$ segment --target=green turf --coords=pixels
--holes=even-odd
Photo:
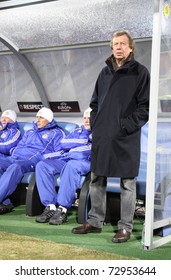
[[[116,230],[116,226],[109,224],[104,225],[102,233],[98,234],[93,233],[84,235],[76,235],[71,233],[72,228],[78,225],[76,221],[76,210],[73,210],[68,217],[68,223],[64,224],[60,226],[56,226],[47,224],[40,224],[35,222],[35,217],[29,217],[25,215],[25,207],[24,205],[16,207],[14,211],[10,213],[0,216],[0,231],[19,235],[32,237],[37,238],[42,240],[46,240],[61,244],[71,245],[87,249],[98,250],[99,252],[103,252],[110,253],[118,255],[118,259],[125,256],[131,259],[133,258],[143,260],[171,260],[171,242],[152,250],[144,250],[141,241],[141,237],[143,224],[143,220],[139,219],[135,219],[134,224],[134,230],[129,241],[125,243],[117,244],[112,243],[111,241],[114,234],[114,230]]]

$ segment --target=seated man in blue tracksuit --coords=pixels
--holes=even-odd
[[[61,142],[62,148],[64,153],[60,157],[56,157],[39,162],[36,167],[36,182],[40,199],[45,208],[42,214],[36,218],[36,222],[43,223],[47,223],[55,225],[60,225],[67,221],[67,210],[71,207],[74,200],[76,191],[79,187],[80,179],[80,175],[86,175],[90,170],[91,142],[92,137],[90,127],[90,113],[91,109],[89,107],[84,113],[84,123],[81,127],[76,129],[67,136],[63,138]],[[57,194],[55,187],[54,175],[60,173],[60,184],[59,189]],[[56,156],[52,154],[51,157]]]
[[[26,131],[22,139],[18,144],[11,152],[11,156],[5,157],[0,157],[0,214],[4,214],[13,210],[13,206],[10,202],[9,197],[15,190],[17,186],[26,172],[34,172],[36,164],[40,161],[44,159],[46,154],[61,151],[61,140],[65,135],[62,129],[58,126],[56,121],[53,118],[53,112],[48,108],[44,107],[38,111],[37,115],[37,122],[33,123],[33,129]]]
[[[16,146],[21,139],[21,134],[19,128],[18,122],[17,121],[17,117],[15,111],[9,109],[7,110],[6,110],[2,113],[0,121],[0,156],[2,157],[11,155],[10,154],[10,150]]]

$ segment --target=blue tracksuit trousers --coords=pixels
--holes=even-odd
[[[10,157],[2,158],[0,156],[0,203],[8,204],[6,202],[8,201],[8,203],[10,202],[7,198],[14,192],[20,182],[22,178],[26,172],[31,172],[35,170],[34,165],[28,160],[21,160],[17,159],[17,160]]]
[[[49,159],[39,162],[36,166],[36,181],[39,194],[41,202],[45,206],[50,205],[48,204],[60,205],[68,209],[72,206],[72,204],[75,199],[75,194],[80,185],[80,175],[86,175],[90,170],[90,161],[86,160],[70,160],[67,162],[63,160],[59,159]],[[60,173],[60,184],[59,189],[57,194],[56,190],[56,184],[54,180],[54,175]]]

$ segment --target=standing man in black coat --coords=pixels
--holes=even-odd
[[[101,232],[105,218],[106,210],[106,193],[107,177],[121,177],[121,217],[118,223],[118,229],[111,242],[125,242],[130,239],[131,234],[133,227],[133,222],[136,200],[136,182],[135,178],[138,174],[140,161],[140,145],[141,127],[148,121],[149,109],[150,76],[147,68],[134,59],[134,51],[135,47],[133,39],[127,31],[120,31],[113,34],[111,42],[112,55],[106,61],[107,66],[102,69],[97,80],[90,104],[92,110],[91,114],[92,144],[91,177],[90,189],[91,207],[89,213],[87,222],[80,226],[72,229],[72,232],[76,234],[97,233]]]

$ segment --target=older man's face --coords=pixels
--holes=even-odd
[[[126,35],[122,35],[117,37],[116,37],[113,39],[112,52],[114,56],[117,59],[115,60],[121,61],[126,59],[132,51],[132,50],[129,45],[129,40],[127,36]]]

